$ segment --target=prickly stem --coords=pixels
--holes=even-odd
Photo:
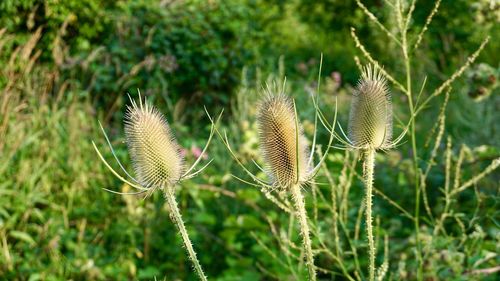
[[[164,195],[170,210],[170,216],[175,225],[177,226],[182,238],[185,247],[188,253],[189,258],[193,264],[193,266],[200,280],[207,281],[207,279],[197,258],[196,252],[194,250],[192,244],[188,235],[177,204],[173,187],[164,187]]]
[[[316,280],[316,275],[314,263],[314,259],[309,232],[309,226],[307,220],[307,216],[305,207],[304,198],[301,192],[299,184],[295,184],[291,186],[291,191],[295,207],[296,215],[299,221],[300,228],[300,232],[301,236],[302,236],[306,259],[306,263],[308,270],[309,280],[314,281]]]
[[[365,151],[365,157],[363,171],[363,176],[365,184],[366,192],[366,197],[365,201],[366,205],[366,225],[367,235],[369,250],[369,280],[372,281],[374,280],[375,272],[375,262],[376,250],[374,245],[374,241],[372,221],[372,196],[374,167],[375,149],[369,149]]]

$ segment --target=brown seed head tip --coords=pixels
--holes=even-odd
[[[273,178],[274,184],[284,188],[296,183],[302,183],[306,181],[309,175],[311,169],[308,165],[308,153],[307,143],[300,124],[296,127],[296,119],[294,107],[292,100],[283,93],[278,94],[274,94],[268,91],[259,105],[257,118],[259,131],[260,145],[269,174]]]
[[[392,106],[391,97],[387,87],[386,79],[382,75],[378,66],[367,65],[364,69],[353,95],[349,119],[348,136],[353,147],[361,149],[385,149],[390,148],[392,135]]]
[[[180,153],[180,148],[177,143],[164,116],[155,108],[146,102],[137,104],[132,100],[132,105],[127,107],[125,119],[125,133],[128,147],[138,181],[147,188],[158,188],[164,186],[172,186],[180,180],[183,169],[184,160]]]

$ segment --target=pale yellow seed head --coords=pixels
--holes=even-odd
[[[307,146],[307,142],[303,134],[301,126],[296,127],[295,112],[292,100],[283,93],[277,94],[268,93],[261,102],[258,109],[258,121],[260,145],[269,173],[273,179],[275,184],[284,188],[296,183],[302,183],[306,181],[309,175],[311,169],[308,165],[308,158],[309,154]],[[297,144],[297,135],[298,137],[298,147]]]
[[[127,143],[137,179],[144,186],[150,188],[159,188],[165,186],[173,186],[180,180],[183,169],[184,160],[180,153],[180,148],[174,138],[167,122],[163,115],[155,108],[147,104],[147,102],[138,105],[132,101],[132,106],[128,106],[125,118],[125,131]]]
[[[391,147],[392,129],[392,108],[391,97],[387,87],[386,79],[382,75],[378,67],[369,65],[364,68],[360,79],[353,95],[349,120],[348,136],[354,147],[362,149],[384,149]]]

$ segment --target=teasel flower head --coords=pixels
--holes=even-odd
[[[119,159],[106,132],[100,123],[100,127],[116,163],[120,167],[121,173],[113,168],[100,151],[96,144],[92,141],[95,150],[102,161],[106,166],[118,179],[139,191],[125,193],[103,188],[107,191],[116,194],[133,195],[144,194],[149,197],[155,190],[160,189],[171,194],[175,190],[175,186],[181,181],[192,178],[198,175],[210,164],[212,159],[202,167],[197,169],[198,164],[205,158],[206,152],[222,115],[222,111],[214,122],[211,118],[212,124],[210,134],[203,149],[199,153],[197,159],[186,169],[180,147],[177,143],[165,118],[157,109],[141,98],[140,91],[138,103],[129,96],[131,103],[127,108],[124,121],[126,140],[136,177],[131,176]],[[124,173],[126,177],[120,174]]]
[[[387,81],[382,75],[378,66],[368,65],[363,70],[361,78],[358,83],[352,98],[351,110],[349,118],[348,135],[350,144],[353,148],[360,149],[386,149],[390,148],[394,145],[391,140],[392,136],[392,108],[391,97],[387,87]]]
[[[142,186],[149,187],[172,186],[176,184],[181,179],[184,166],[184,160],[180,153],[180,148],[175,139],[165,117],[155,108],[146,102],[138,104],[132,100],[132,105],[127,107],[125,118],[125,132],[127,143],[137,180]]]
[[[259,131],[260,145],[264,160],[266,164],[267,170],[273,181],[272,185],[284,188],[286,188],[293,184],[302,183],[306,182],[311,174],[311,168],[308,159],[310,155],[308,149],[307,144],[302,127],[297,119],[296,112],[293,101],[287,96],[283,92],[275,93],[268,87],[264,96],[259,105],[257,118]]]

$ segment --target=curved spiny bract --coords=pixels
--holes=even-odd
[[[181,179],[183,168],[184,160],[180,153],[180,149],[173,135],[165,118],[157,109],[145,102],[140,101],[139,107],[136,102],[132,102],[132,106],[128,106],[125,118],[125,131],[127,143],[137,178],[141,185],[148,188],[158,188],[162,186],[173,186]]]
[[[353,95],[349,119],[348,136],[354,148],[363,149],[386,149],[392,146],[391,140],[392,136],[392,108],[391,97],[387,87],[387,83],[377,66],[368,65],[363,70],[362,76]]]
[[[308,164],[308,158],[309,154],[305,138],[303,134],[302,128],[296,119],[294,107],[292,100],[283,93],[274,94],[269,91],[260,103],[258,113],[258,121],[260,144],[263,155],[270,175],[273,179],[275,185],[283,188],[287,188],[294,184],[306,182],[311,170]]]

